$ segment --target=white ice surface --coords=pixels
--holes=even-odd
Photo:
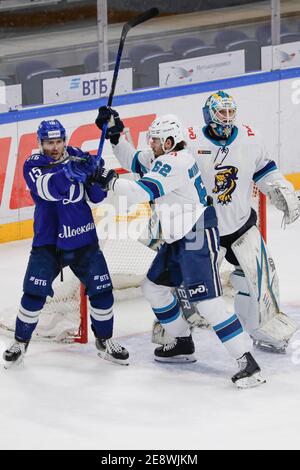
[[[0,366],[0,449],[227,449],[268,448],[277,449],[300,448],[299,428],[300,422],[300,333],[295,336],[286,357],[257,352],[256,356],[267,378],[267,384],[255,389],[243,391],[236,390],[229,379],[237,367],[212,332],[199,329],[195,335],[198,363],[186,365],[161,365],[153,361],[153,346],[150,342],[150,330],[152,322],[152,312],[147,303],[140,298],[117,304],[115,310],[116,324],[115,331],[121,343],[129,349],[131,358],[130,367],[107,364],[97,357],[92,338],[87,345],[31,342],[24,366],[6,371]],[[283,231],[280,227],[281,216],[270,209],[269,242],[280,275],[283,310],[300,320],[299,241],[300,221]],[[22,281],[30,245],[29,241],[0,245],[0,264],[1,308],[10,308],[16,313],[22,286]],[[10,340],[0,333],[0,351],[4,349]]]

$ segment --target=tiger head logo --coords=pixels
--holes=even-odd
[[[232,194],[235,190],[237,185],[236,183],[238,170],[236,167],[228,165],[229,166],[224,166],[216,165],[215,168],[218,172],[215,176],[215,186],[212,191],[216,194],[219,194],[217,200],[219,204],[226,205],[232,201]]]

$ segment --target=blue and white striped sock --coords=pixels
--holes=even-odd
[[[180,337],[189,336],[190,332],[188,324],[186,320],[182,316],[180,308],[178,301],[174,295],[171,296],[172,301],[166,305],[161,307],[152,307],[154,313],[166,331],[170,336],[176,337]]]
[[[209,321],[218,337],[233,358],[238,359],[246,352],[250,350],[253,345],[249,336],[244,330],[236,314],[228,314],[226,310],[226,305],[221,296],[216,298],[198,303],[197,307],[200,313]]]

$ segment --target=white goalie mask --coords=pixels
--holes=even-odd
[[[154,120],[149,128],[148,135],[148,144],[151,139],[160,139],[163,151],[167,153],[171,152],[176,146],[176,145],[184,140],[183,132],[183,128],[181,123],[176,115],[170,114],[166,114]],[[172,147],[167,151],[164,146],[166,140],[171,137],[174,143]]]

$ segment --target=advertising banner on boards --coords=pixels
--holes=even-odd
[[[98,72],[86,74],[78,75],[47,79],[43,81],[44,104],[50,104],[74,101],[86,100],[108,96],[110,90],[113,74],[113,70],[99,74]],[[121,95],[132,92],[132,69],[120,69],[116,89],[116,94]]]
[[[235,76],[245,74],[245,63],[244,50],[238,51],[218,54],[214,54],[206,56],[163,63],[159,64],[159,81],[160,87],[164,87],[182,85],[199,82],[204,82],[222,78]]]

